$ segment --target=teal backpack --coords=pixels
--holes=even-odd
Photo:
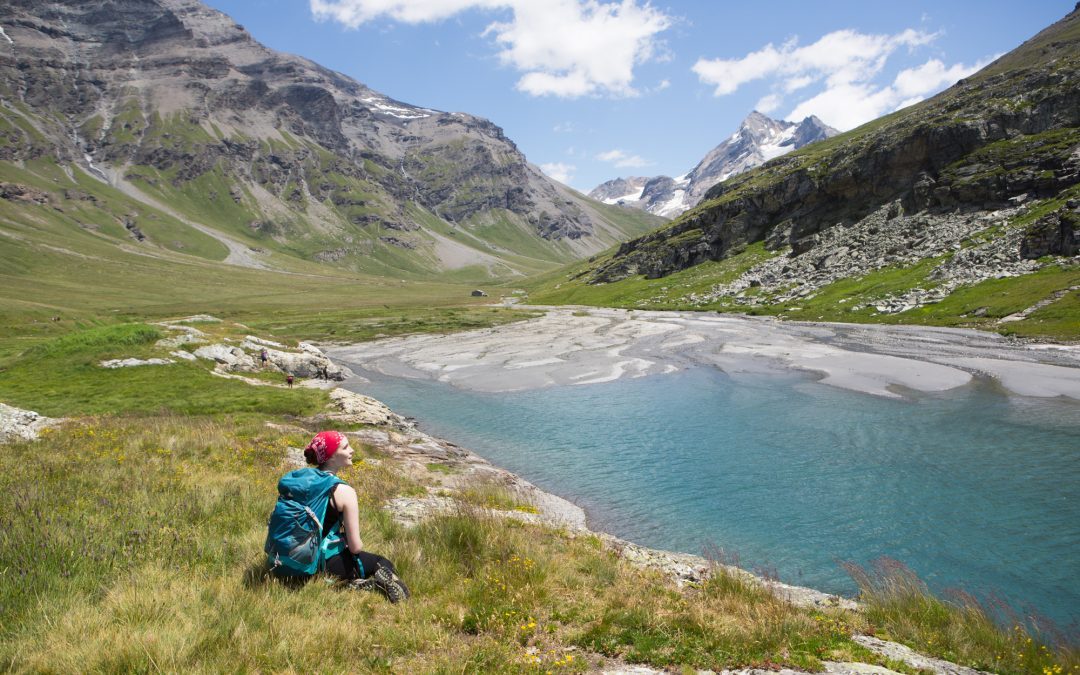
[[[337,530],[322,537],[323,526],[332,488],[343,482],[336,475],[314,468],[303,468],[285,474],[278,483],[279,497],[269,520],[267,537],[264,549],[267,555],[269,570],[277,576],[292,577],[310,576],[324,569],[326,559],[345,551],[346,543]]]

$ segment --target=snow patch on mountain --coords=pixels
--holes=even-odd
[[[686,211],[689,207],[687,204],[687,191],[684,189],[676,189],[668,200],[657,204],[650,211],[657,215],[672,218]]]
[[[432,111],[422,112],[418,109],[409,107],[410,108],[392,105],[386,99],[375,97],[360,98],[360,100],[371,108],[380,113],[401,119],[418,119],[430,117]]]
[[[758,147],[758,153],[766,162],[791,151],[796,148],[792,142],[797,126],[792,126],[782,132],[774,141],[764,143]]]
[[[619,196],[602,199],[604,203],[611,205],[619,204],[621,202],[635,202],[640,200],[644,191],[644,186],[634,192]]]

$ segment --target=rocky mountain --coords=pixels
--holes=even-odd
[[[64,168],[75,190],[83,173],[122,192],[142,206],[96,218],[120,226],[120,240],[151,254],[171,251],[222,259],[240,265],[286,268],[309,262],[328,262],[351,269],[390,274],[428,274],[463,268],[498,274],[530,272],[594,253],[657,224],[598,204],[544,176],[492,122],[468,114],[443,112],[400,102],[308,60],[267,49],[226,16],[193,0],[11,0],[0,5],[0,176],[14,191],[30,188],[52,165]],[[80,205],[87,209],[104,201],[91,180]],[[61,189],[46,195],[55,202],[68,200]],[[107,237],[113,227],[97,227]]]
[[[799,124],[774,119],[754,110],[741,124],[733,135],[714,148],[690,171],[679,177],[658,176],[653,178],[620,178],[605,182],[589,193],[589,197],[610,203],[638,208],[660,216],[674,217],[697,205],[709,189],[728,178],[761,165],[770,160],[814,142],[836,135],[838,131],[828,126],[815,116],[808,117]]]
[[[712,187],[698,207],[661,230],[630,241],[577,274],[579,282],[610,284],[629,278],[659,279],[710,262],[723,264],[695,275],[693,291],[670,282],[655,287],[652,297],[639,296],[638,306],[757,307],[797,314],[808,306],[854,319],[906,312],[964,295],[954,305],[974,318],[1001,310],[1001,321],[1024,319],[1032,311],[1067,297],[1074,307],[1080,287],[1080,39],[1080,5],[1071,14],[979,72],[934,97],[840,135],[789,154]],[[1045,314],[1049,323],[1071,315],[1075,334],[1075,315]],[[1016,303],[1027,302],[1025,311],[1016,313]]]
[[[587,194],[592,198],[612,204],[623,203],[636,206],[641,197],[644,186],[652,179],[647,177],[631,177],[612,179],[601,184]]]

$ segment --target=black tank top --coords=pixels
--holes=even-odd
[[[324,538],[337,527],[341,520],[341,512],[333,505],[333,498],[337,487],[342,483],[339,483],[330,489],[330,503],[328,503],[325,516],[324,515],[323,529],[322,533]]]

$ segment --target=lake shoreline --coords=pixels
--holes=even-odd
[[[760,584],[779,597],[799,606],[857,608],[857,603],[843,596],[761,577],[733,565],[688,553],[646,547],[589,526],[585,509],[566,498],[541,488],[516,473],[497,465],[469,449],[421,430],[417,421],[394,412],[382,402],[341,386],[334,390],[334,399],[342,409],[363,410],[365,417],[375,410],[387,429],[367,429],[348,433],[363,443],[396,460],[409,473],[430,473],[432,463],[445,467],[447,473],[437,472],[441,486],[453,490],[478,480],[499,485],[534,507],[537,512],[488,510],[496,517],[505,517],[562,530],[570,537],[594,536],[633,565],[660,572],[679,586],[702,583],[717,567],[755,584]],[[393,499],[387,508],[402,525],[411,526],[430,516],[456,512],[456,502],[436,492],[425,497],[404,497]],[[301,456],[291,458],[298,465],[304,464]]]

